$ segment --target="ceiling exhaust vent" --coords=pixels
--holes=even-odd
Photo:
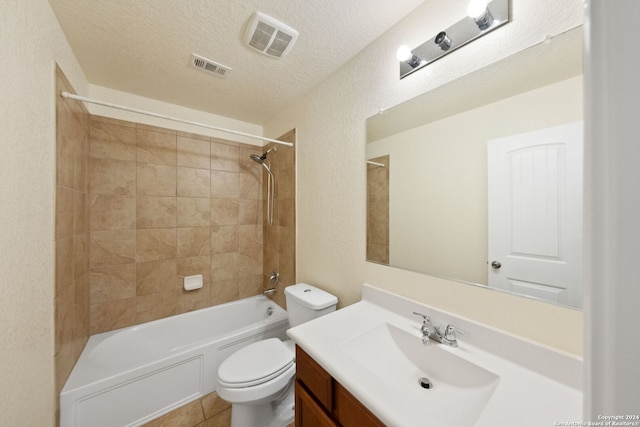
[[[291,50],[298,36],[298,32],[294,29],[270,16],[260,12],[255,12],[248,25],[245,35],[245,42],[252,48],[268,56],[275,58],[282,58]]]
[[[227,72],[231,70],[231,68],[221,64],[215,62],[195,54],[191,54],[191,63],[192,67],[211,73],[219,77],[225,77]]]

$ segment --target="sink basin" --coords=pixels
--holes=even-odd
[[[418,336],[388,323],[383,323],[347,341],[341,349],[346,357],[353,359],[352,369],[361,369],[362,373],[377,378],[384,392],[402,399],[411,406],[418,408],[430,420],[432,425],[463,427],[473,425],[490,399],[499,381],[497,375],[454,354],[453,351],[464,351],[460,349],[444,349],[441,344],[434,343],[430,346],[424,346]],[[424,376],[430,381],[431,387],[427,389],[420,385],[420,381]]]

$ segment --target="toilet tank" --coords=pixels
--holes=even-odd
[[[293,327],[326,314],[335,311],[338,300],[337,297],[316,287],[303,283],[285,287],[285,295],[290,327]]]

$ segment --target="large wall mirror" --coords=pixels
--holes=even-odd
[[[582,196],[583,138],[582,27],[554,37],[462,78],[367,119],[367,260],[431,275],[488,287],[572,307],[582,307]]]

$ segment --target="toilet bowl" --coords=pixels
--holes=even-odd
[[[277,338],[271,338],[250,344],[236,351],[220,364],[217,374],[217,385],[216,390],[219,396],[232,404],[231,427],[284,427],[293,421],[294,417],[295,344],[290,340],[282,341]],[[326,292],[307,284],[298,284],[284,288],[290,325],[294,326],[335,311],[338,298]]]

